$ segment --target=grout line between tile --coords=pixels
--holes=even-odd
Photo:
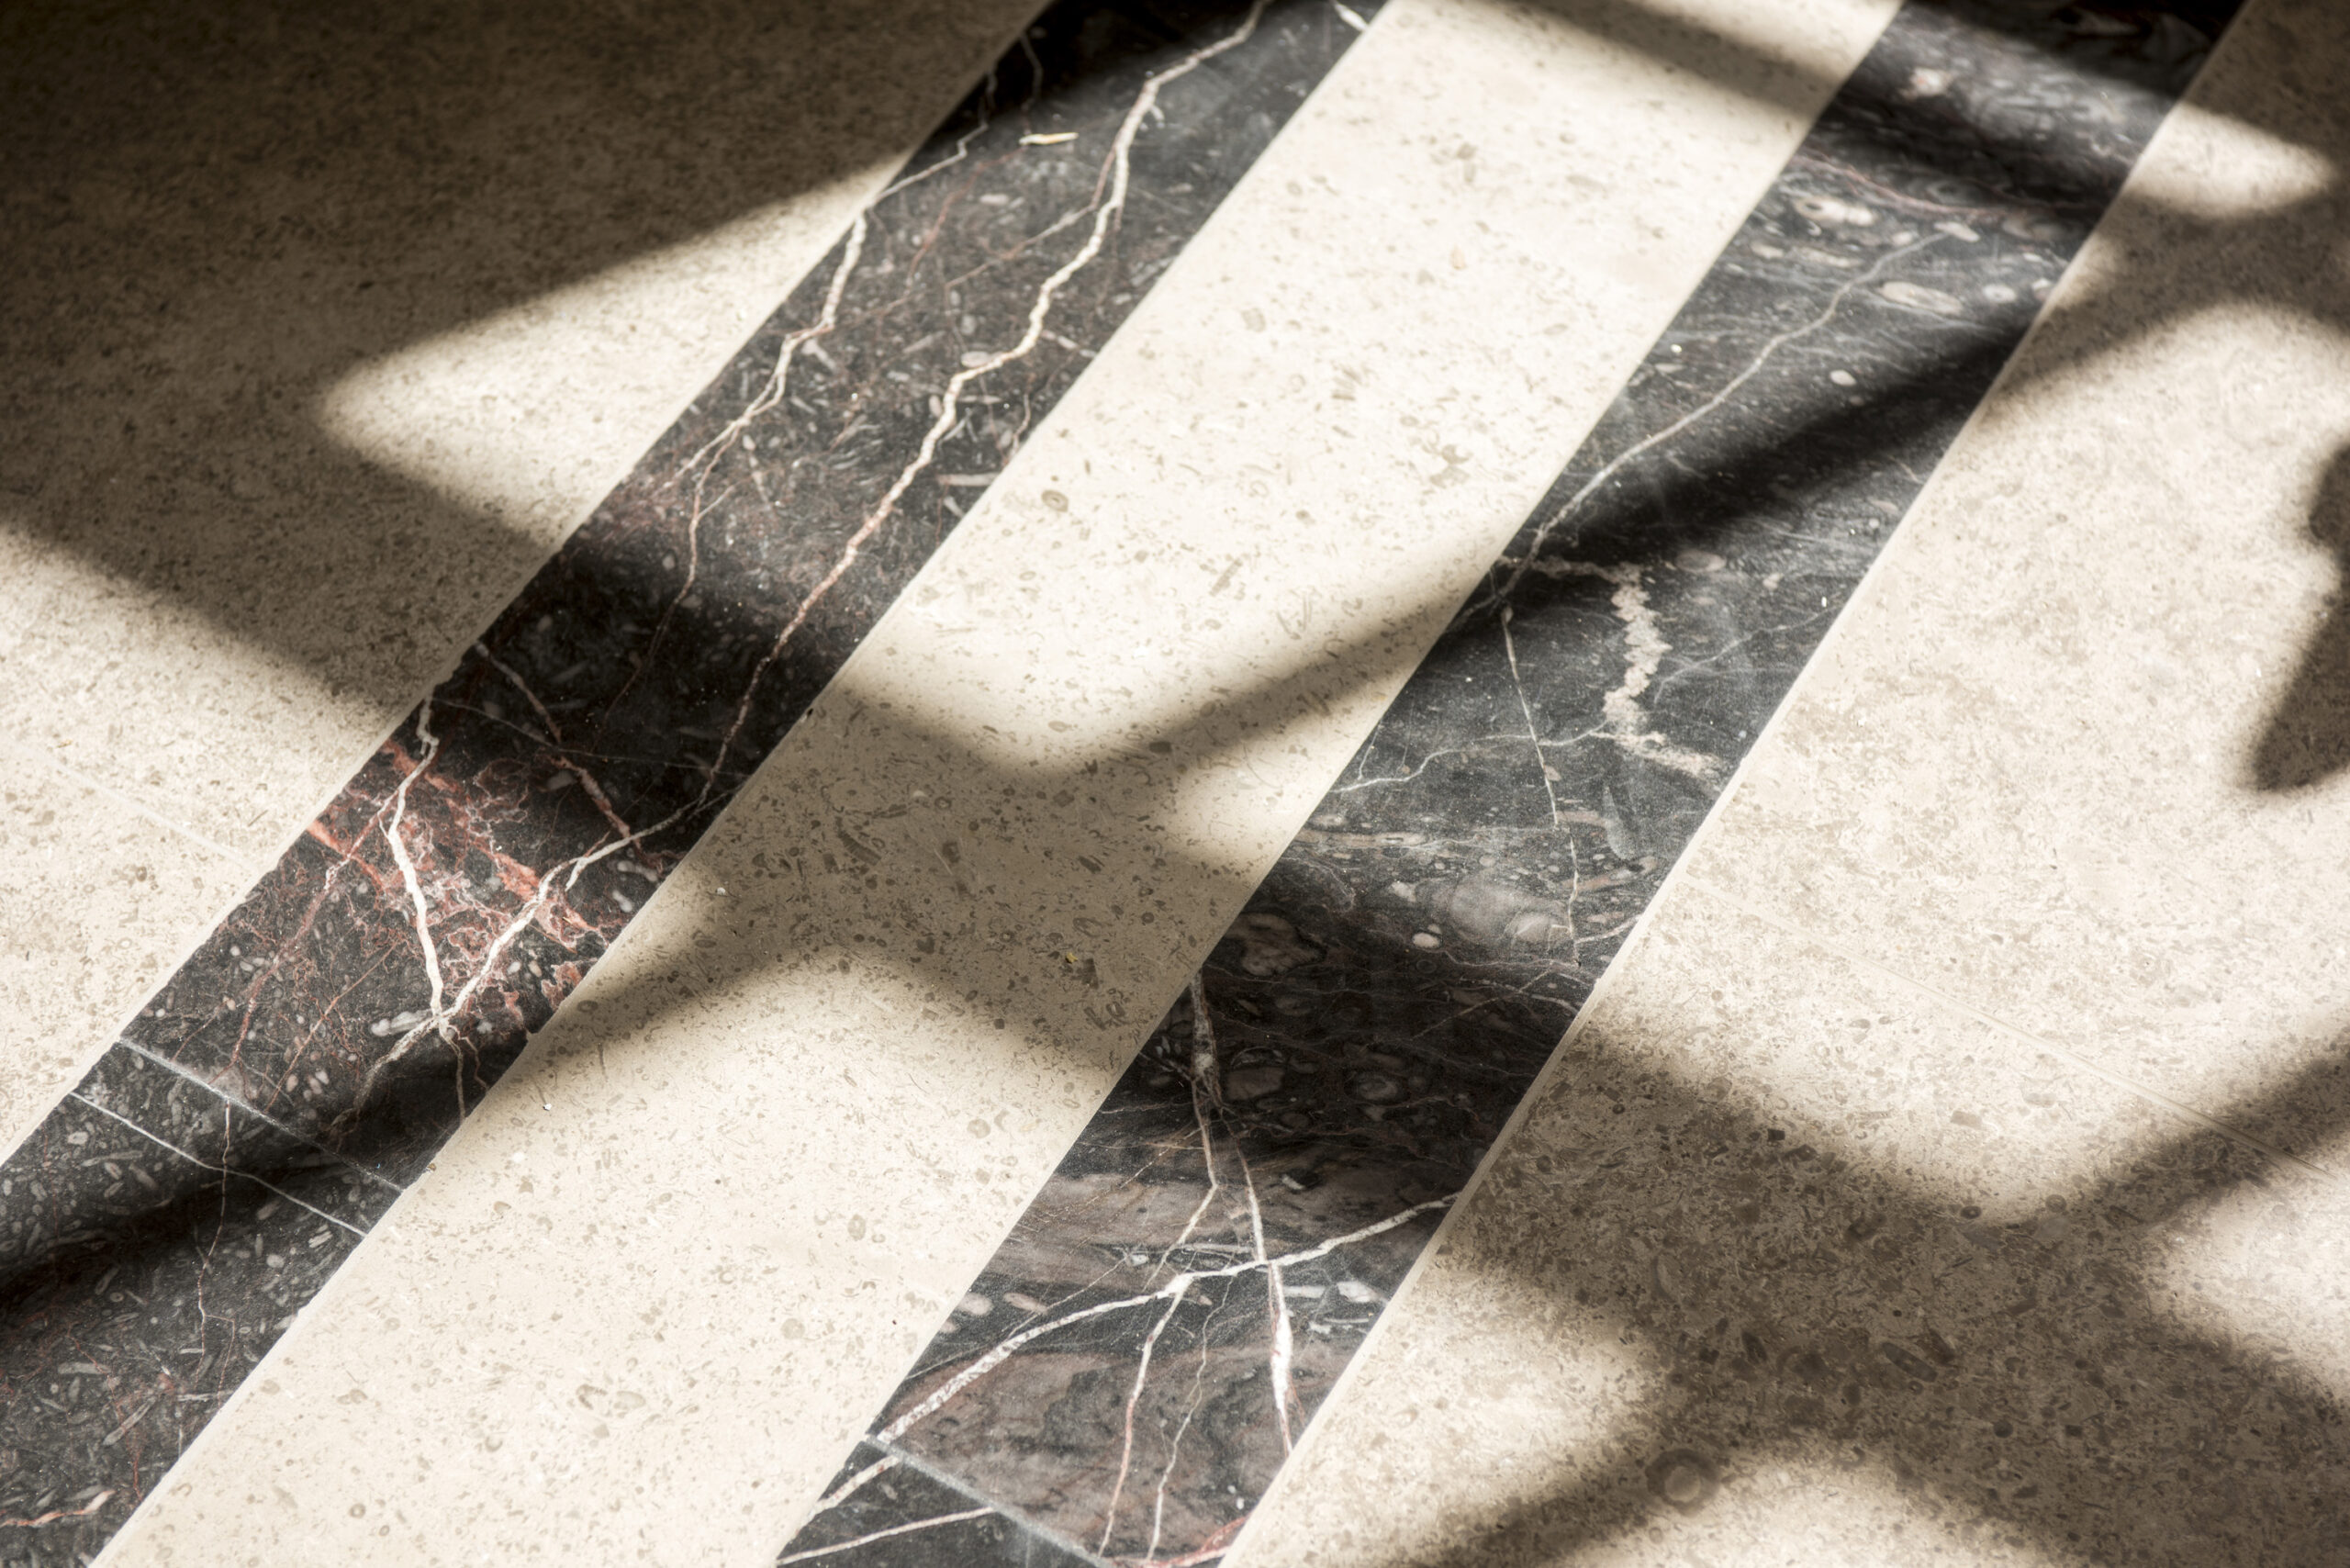
[[[778,1560],[777,1568],[851,1551],[883,1540],[988,1517],[997,1512],[992,1506],[979,1506],[959,1513],[945,1515],[890,1527],[858,1537],[824,1546],[788,1553]]]
[[[141,817],[212,852],[241,870],[249,868],[256,857],[238,851],[177,822],[116,788],[48,753],[0,738],[0,756],[48,769],[128,809]]]
[[[75,1092],[69,1092],[68,1097],[117,1122],[200,1169],[227,1177],[241,1177],[363,1239],[366,1232],[248,1171],[230,1169],[226,1163],[216,1166],[174,1145],[127,1117]]]
[[[1693,873],[1686,881],[1703,894],[1807,946],[1930,999],[2059,1059],[2162,1110],[2199,1125],[2278,1162],[2330,1181],[2339,1173],[2330,1168],[2286,1151],[2203,1111],[2103,1066],[2078,1052],[2009,1022],[1943,989],[1850,948],[1814,935],[1791,923],[1755,907]]]
[[[316,1140],[245,1103],[229,1095],[179,1064],[152,1052],[135,1041],[126,1038],[115,1042],[140,1058],[184,1080],[231,1109],[241,1112],[283,1135],[311,1147],[396,1194],[406,1191],[403,1186],[317,1144]]]
[[[118,1040],[122,1040],[164,981],[178,973],[250,894],[256,873],[250,860],[175,823],[129,797],[45,755],[0,739],[0,756],[39,766],[128,807],[136,813],[225,857],[238,868],[233,891],[199,921],[189,924],[166,963],[157,969],[156,978],[139,987],[134,1001],[115,1016],[111,1026],[73,1060],[69,1071],[51,1081],[57,1087],[40,1098],[54,1104],[50,1096],[67,1093],[91,1071]],[[38,1118],[0,1148],[0,1161],[11,1157],[42,1125]]]
[[[1003,1518],[1035,1540],[1097,1568],[1117,1568],[1115,1563],[1030,1518],[1024,1512],[983,1495],[964,1481],[927,1462],[918,1455],[894,1443],[882,1443],[867,1437],[861,1441],[897,1460],[912,1472],[954,1493],[968,1498]]]

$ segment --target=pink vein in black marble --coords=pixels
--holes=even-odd
[[[140,1014],[102,1063],[0,1170],[0,1556],[76,1562],[95,1550],[595,963],[1349,43],[1373,5],[1304,0],[1065,0],[1046,12],[722,374]]]

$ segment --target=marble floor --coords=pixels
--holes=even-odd
[[[275,0],[136,1],[1,17],[0,322],[0,1564],[1159,1565],[2350,1564],[2350,12],[2315,0],[721,0],[338,14]]]

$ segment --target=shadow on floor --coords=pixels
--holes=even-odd
[[[487,7],[456,0],[380,12],[295,0],[137,0],[122,6],[12,6],[0,22],[0,272],[10,279],[0,342],[0,528],[76,555],[113,583],[194,611],[231,637],[395,711],[425,685],[544,560],[549,534],[575,519],[500,520],[443,498],[330,441],[316,425],[321,398],[353,368],[901,156],[964,95],[1037,1],[700,0],[648,7],[544,0]]]
[[[2306,1313],[2342,1220],[2338,1196],[2218,1134],[2143,1109],[2117,1119],[2103,1086],[2044,1056],[2032,1072],[1943,1064],[1953,1078],[1859,1136],[1756,1111],[1734,1083],[1690,1080],[1684,1042],[1642,1038],[1637,1020],[1616,1019],[1572,1042],[1516,1137],[1451,1236],[1486,1311],[1498,1300],[1533,1336],[1631,1356],[1638,1375],[1589,1374],[1595,1439],[1557,1461],[1568,1478],[1498,1510],[1462,1509],[1365,1560],[1439,1568],[1563,1562],[1667,1522],[1667,1539],[1702,1554],[1747,1528],[1882,1529],[1887,1561],[1947,1544],[2055,1562],[2311,1564],[2336,1562],[2350,1518],[2350,1433],[2343,1391],[2256,1326],[2263,1315]],[[1742,1047],[1840,1076],[1854,1043],[1845,1018],[1745,1019],[1735,998],[1726,1014]],[[2290,1115],[2325,1136],[2350,1125],[2350,1077],[2337,1053],[2270,1087],[2233,1116]],[[1924,1181],[1908,1173],[1957,1146],[2031,1143],[2011,1171],[1976,1151],[1964,1176]],[[2050,1136],[2079,1150],[2078,1173],[2042,1159]],[[1521,1391],[1520,1412],[1556,1396],[1546,1375]],[[1884,1081],[1853,1090],[1865,1102],[1906,1098]],[[1897,1082],[1913,1066],[1896,1051],[1883,1059]],[[1774,1502],[1807,1517],[1757,1514]]]
[[[2297,790],[2321,783],[2350,767],[2350,610],[2343,598],[2350,588],[2350,450],[2344,450],[2326,466],[2311,510],[2309,535],[2334,555],[2337,583],[2295,673],[2276,707],[2254,753],[2252,773],[2258,789],[2272,791]]]
[[[428,283],[413,283],[409,299],[426,290],[426,304],[394,324],[376,323],[352,338],[341,307],[319,310],[319,319],[333,317],[338,322],[323,346],[308,343],[298,321],[289,323],[276,313],[278,297],[264,291],[216,293],[214,281],[181,269],[189,264],[182,252],[159,255],[148,268],[102,285],[106,269],[73,274],[50,286],[65,292],[41,297],[56,322],[39,342],[45,364],[63,364],[78,376],[56,408],[44,405],[28,416],[29,449],[46,454],[71,452],[45,472],[66,476],[55,498],[45,487],[32,498],[40,508],[57,508],[40,526],[122,575],[207,605],[207,611],[259,637],[282,636],[276,608],[299,584],[353,574],[345,553],[356,536],[347,532],[348,513],[407,505],[396,490],[360,492],[386,480],[348,473],[349,491],[338,492],[331,483],[323,491],[307,491],[283,516],[294,532],[266,536],[267,548],[253,549],[244,512],[233,504],[210,515],[229,520],[217,529],[197,524],[185,539],[158,539],[144,530],[143,513],[88,498],[101,476],[117,470],[145,475],[153,487],[192,454],[212,453],[234,422],[257,414],[283,436],[271,450],[299,466],[327,461],[297,422],[302,410],[274,410],[257,390],[267,385],[315,386],[322,377],[396,342],[409,340],[480,308],[472,300],[509,301],[544,285],[579,274],[569,252],[555,245],[541,245],[532,250],[537,260],[497,274],[478,294],[431,295]],[[1563,1493],[1556,1505],[1500,1523],[1492,1538],[1503,1543],[1539,1542],[1544,1551],[1564,1540],[1589,1539],[1600,1520],[1637,1518],[1662,1491],[1668,1505],[1680,1506],[1683,1492],[1703,1493],[1710,1484],[1707,1466],[1719,1466],[1700,1446],[1728,1443],[1762,1418],[1758,1400],[1807,1432],[1816,1429],[1839,1442],[1864,1418],[1852,1411],[1906,1408],[1901,1398],[1923,1398],[1923,1388],[1958,1387],[1968,1374],[1957,1370],[1962,1348],[1940,1328],[1904,1339],[1872,1340],[1839,1312],[1815,1303],[1758,1307],[1735,1335],[1726,1324],[1711,1348],[1713,1360],[1695,1348],[1695,1364],[1709,1369],[1699,1377],[1712,1403],[1699,1401],[1693,1415],[1669,1433],[1654,1421],[1646,1428],[1655,1443],[1672,1440],[1684,1450],[1695,1469],[1622,1475]],[[2234,1146],[2190,1141],[2133,1173],[2101,1186],[2091,1185],[2068,1199],[2069,1213],[2085,1204],[2087,1212],[2109,1216],[2103,1226],[2065,1220],[2066,1235],[2074,1226],[2094,1230],[2096,1247],[2108,1249],[2098,1265],[2125,1282],[2117,1285],[2091,1268],[2095,1286],[2067,1284],[2063,1299],[2102,1303],[2094,1309],[2102,1316],[2140,1326],[2143,1342],[2096,1338],[2100,1366],[2141,1369],[2186,1361],[2207,1369],[2210,1400],[2252,1398],[2247,1389],[2268,1390],[2263,1396],[2286,1401],[2300,1428],[2320,1434],[2308,1439],[2310,1447],[2278,1473],[2340,1466],[2339,1437],[2324,1435],[2339,1425],[2339,1414],[2324,1393],[2289,1378],[2264,1382],[2221,1347],[2143,1324],[2126,1283],[2143,1238],[2155,1216],[2176,1214],[2200,1201],[2200,1195],[2247,1179],[2233,1162],[2243,1158]],[[1933,1197],[1826,1169],[1830,1160],[1801,1147],[1783,1152],[1753,1115],[1697,1093],[1668,1078],[1636,1073],[1608,1081],[1607,1094],[1619,1104],[1642,1103],[1640,1125],[1668,1144],[1724,1152],[1702,1159],[1722,1161],[1732,1181],[1725,1191],[1744,1191],[1739,1184],[1794,1183],[1820,1189],[1808,1196],[1852,1216],[1844,1223],[1841,1239],[1815,1248],[1818,1272],[1897,1295],[1925,1239],[1944,1225],[1943,1207]],[[1303,703],[1326,699],[1334,682],[1343,682],[1348,658],[1313,666],[1176,725],[1157,753],[1108,756],[1058,778],[1007,763],[970,744],[971,738],[885,721],[877,714],[853,743],[844,741],[842,767],[870,765],[872,777],[953,778],[966,799],[988,801],[1064,789],[1073,790],[1125,789],[1139,798],[1163,788],[1165,770],[1177,766],[1176,757],[1195,763],[1215,756],[1242,735],[1281,722]],[[573,212],[587,207],[622,214],[631,190],[653,201],[643,188],[659,183],[670,166],[661,139],[635,121],[626,137],[632,159],[617,188],[600,179],[586,179],[558,194],[516,189],[483,175],[420,207],[380,210],[366,206],[365,159],[376,155],[367,126],[322,138],[331,173],[337,149],[361,161],[328,182],[338,189],[347,184],[360,190],[361,217],[354,230],[330,245],[335,287],[364,294],[365,275],[381,257],[397,253],[402,266],[429,281],[435,266],[434,252],[408,251],[401,237],[431,225],[435,202],[476,202],[492,214],[510,210]],[[710,973],[740,973],[804,959],[810,944],[865,924],[955,937],[968,918],[957,899],[969,896],[956,876],[942,869],[933,881],[878,899],[867,883],[853,846],[840,866],[780,868],[776,878],[793,879],[773,895],[786,907],[781,925],[715,935],[711,952],[698,960]],[[118,374],[86,363],[109,361],[122,351],[111,352],[103,338],[84,338],[77,328],[114,308],[107,287],[129,299],[122,319],[143,319],[151,310],[174,330],[185,329],[187,352],[196,363],[212,363],[207,356],[233,348],[238,354],[283,332],[291,368],[278,367],[284,381],[248,375],[243,362],[229,365],[217,387],[186,404],[187,383],[163,378],[155,386],[140,388],[141,367],[163,364],[162,352],[143,331],[137,336],[140,349]],[[224,123],[236,126],[236,135],[212,128],[229,144],[260,149],[236,166],[249,174],[252,191],[232,180],[220,202],[237,215],[229,228],[298,227],[314,206],[326,209],[317,189],[299,184],[288,190],[271,185],[280,166],[266,154],[277,127],[253,122],[225,96]],[[1889,1416],[1890,1428],[1871,1427],[1862,1446],[1876,1441],[1919,1474],[1971,1474],[1996,1463],[1998,1450],[1973,1428],[1952,1428],[1952,1417]],[[2041,1508],[2011,1509],[2003,1517],[2052,1540],[2069,1529],[2058,1504],[2085,1506],[2087,1488],[2100,1473],[2089,1461],[2060,1457],[2056,1470],[2065,1478],[2046,1492],[2052,1501]],[[2059,1363],[2062,1345],[2113,1331],[2093,1322],[2018,1350],[2045,1383],[2098,1387],[2089,1356],[2067,1372]],[[2281,216],[2264,217],[2246,242],[2255,246],[2282,235],[2297,249],[2342,200],[2338,189]],[[356,638],[350,622],[330,618],[315,631],[296,634],[279,651],[332,668]],[[151,216],[140,204],[172,199],[145,189],[145,175],[126,194],[102,178],[92,186],[105,219],[138,228]],[[2269,748],[2264,745],[2261,766],[2265,784],[2273,773],[2278,786],[2305,780],[2293,770],[2332,771],[2342,764],[2344,743],[2296,741],[2295,757],[2315,757],[2318,763],[2267,762]],[[699,667],[704,649],[714,649],[733,640],[731,630],[698,622],[691,613],[666,622],[664,633],[685,649],[680,667]],[[616,216],[603,228],[591,227],[581,254],[617,254],[645,243],[645,228],[634,218]],[[1008,906],[1018,906],[1023,886],[1052,885],[1068,873],[1065,866],[1007,859],[1000,868]],[[870,845],[884,836],[942,827],[953,836],[953,818],[941,814],[940,823],[852,822],[853,812],[837,823],[845,843]],[[2036,1257],[2028,1249],[2045,1244],[2040,1221],[2032,1222],[2031,1238],[1985,1231],[1961,1234],[1960,1240],[1992,1257]],[[168,62],[207,57],[196,44],[162,29],[153,37],[159,63],[148,68],[147,78],[130,70],[127,80],[143,81],[159,73],[169,87]],[[389,665],[368,665],[381,695],[404,694],[414,687],[413,666],[431,663],[420,651]],[[2316,281],[2288,300],[2321,319],[2339,323],[2344,319],[2338,286]],[[1679,551],[1711,537],[1687,527],[1660,529],[1640,543],[1651,560],[1667,559]],[[1159,868],[1171,884],[1188,881],[1195,893],[1214,901],[1224,871],[1217,867],[1172,864]],[[2010,1311],[2016,1298],[1986,1288],[1979,1297],[1959,1297],[1960,1305],[1975,1318],[1997,1324],[1996,1313],[2021,1321],[2032,1311]],[[691,148],[707,124],[691,105],[662,100],[661,122]],[[609,50],[621,62],[602,59],[595,81],[627,83],[627,39],[602,40],[591,29],[578,47]],[[565,73],[597,63],[557,55],[564,67],[539,82],[549,102],[571,103],[573,78]],[[722,209],[731,216],[733,196],[689,205],[670,218],[678,233],[710,220]],[[630,1009],[637,1026],[681,1003],[691,988],[638,999]],[[1914,378],[1911,390],[1946,374],[1987,377],[1993,364],[1944,360]],[[2339,481],[2330,482],[2315,527],[2329,543],[2339,537]],[[492,225],[491,240],[464,241],[466,254],[503,255],[509,248],[532,249]],[[430,554],[442,546],[431,537],[394,532],[372,540],[369,548],[389,541],[402,551]],[[2199,279],[2179,308],[2225,298],[2225,272],[2218,283]],[[52,277],[70,258],[34,250],[12,259]],[[614,116],[609,104],[573,105],[584,121],[631,125],[626,116]],[[1535,613],[1544,595],[1561,590],[1534,581],[1514,601],[1522,615]],[[435,526],[450,536],[443,543],[480,527],[479,520],[451,512]],[[845,118],[840,100],[825,97],[811,111],[811,124],[832,124]],[[1133,1008],[1113,1020],[1134,1027],[1165,998],[1132,998]],[[2122,1532],[2116,1540],[2152,1550],[2155,1540],[2138,1522],[2112,1527]],[[350,1152],[364,1159],[382,1127],[354,1127]],[[705,171],[722,191],[735,175],[724,157],[711,155]],[[133,446],[134,439],[159,429],[178,443],[158,449],[159,455]],[[501,559],[518,576],[535,564],[519,545]],[[95,44],[76,43],[72,59],[94,61],[106,56]],[[772,199],[775,190],[792,182],[773,170],[759,199]],[[2163,1437],[2193,1449],[2205,1439],[2193,1429]],[[1668,1189],[1687,1173],[1680,1166],[1658,1173],[1658,1184]],[[28,145],[39,155],[72,160],[59,149],[36,140]],[[453,111],[424,117],[428,124],[456,125],[465,117]],[[852,167],[867,143],[841,152],[834,169]],[[282,1182],[295,1181],[294,1167],[267,1166],[265,1174]],[[436,1089],[452,1076],[444,1061],[428,1064]],[[2295,1518],[2288,1497],[2261,1505],[2277,1509],[2277,1518]],[[480,89],[492,102],[509,103],[506,84]],[[1759,449],[1745,455],[1754,473],[1761,473],[1769,454]],[[426,33],[413,40],[429,64],[432,40]],[[2288,1085],[2278,1092],[2317,1093],[2311,1085]],[[1841,418],[1823,411],[1814,423],[1824,428]],[[1692,1232],[1692,1247],[1707,1245],[1702,1227]],[[871,51],[865,43],[842,45],[850,54]],[[1607,1203],[1648,1201],[1615,1193]],[[113,166],[145,170],[136,158]],[[2071,1396],[2087,1406],[2091,1395],[2075,1389]],[[456,1070],[461,1101],[465,1094],[462,1066]],[[2109,1217],[2117,1210],[2131,1215],[2131,1225]],[[2329,674],[2327,690],[2338,689],[2338,674]],[[61,1235],[77,1235],[78,1226],[67,1224]],[[1986,1429],[1995,1431],[1998,1421],[1986,1415]],[[1715,1182],[1719,1172],[1707,1171],[1703,1182]],[[637,595],[632,584],[612,590]],[[204,255],[203,246],[187,247],[187,253]],[[250,172],[273,170],[271,180]],[[213,311],[209,316],[189,317],[188,311]],[[394,124],[406,118],[403,112],[391,115]],[[2337,655],[2326,669],[2338,672]],[[527,92],[513,101],[531,104]],[[119,213],[107,203],[127,203]],[[509,143],[493,134],[490,139],[502,147]],[[55,230],[36,230],[53,240]]]

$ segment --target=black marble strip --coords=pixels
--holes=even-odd
[[[1773,711],[1991,382],[2229,16],[2221,3],[2065,9],[2019,0],[1910,1],[1876,45],[1360,752],[901,1387],[781,1560],[906,1568],[1054,1561],[1192,1565],[1221,1557]]]
[[[1061,0],[1044,13],[776,314],[137,1019],[85,1081],[0,1168],[0,1562],[79,1562],[103,1543],[629,922],[1360,31],[1379,0]]]

